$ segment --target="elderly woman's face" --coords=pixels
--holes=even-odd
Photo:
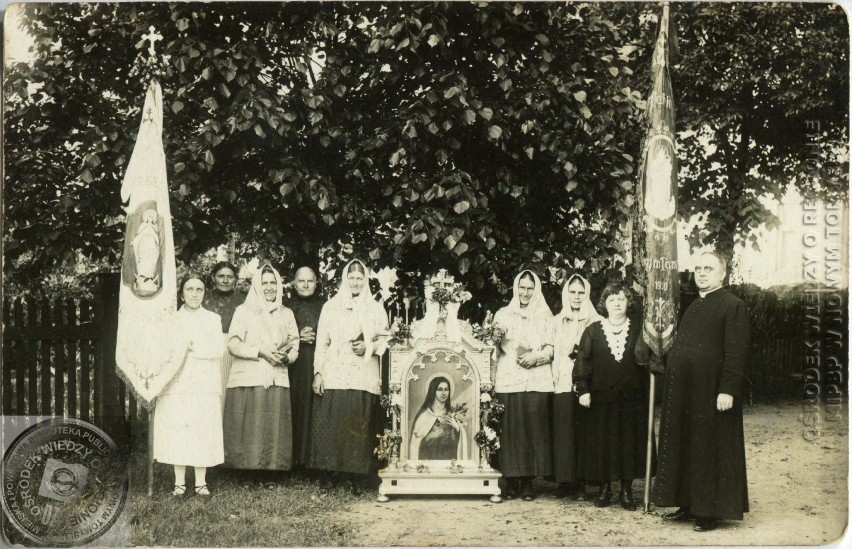
[[[215,273],[214,278],[214,282],[216,290],[222,292],[228,292],[233,291],[236,280],[235,274],[229,267],[224,267]]]
[[[317,281],[313,270],[306,268],[300,268],[296,273],[294,284],[298,295],[302,297],[310,297],[315,293]]]
[[[265,299],[270,302],[275,301],[277,294],[277,286],[275,277],[271,272],[262,273],[261,286]]]
[[[626,315],[627,307],[627,298],[622,291],[607,297],[605,303],[607,311],[607,316],[610,318],[622,318]]]
[[[527,306],[530,302],[535,290],[535,284],[533,281],[526,278],[524,278],[519,281],[518,292],[518,296],[520,304],[523,307]]]
[[[435,400],[440,403],[446,403],[449,398],[450,394],[450,388],[448,382],[443,381],[438,384],[435,395]]]
[[[201,305],[205,291],[205,285],[200,279],[193,278],[184,283],[182,291],[182,297],[187,308],[192,309],[198,309]]]
[[[364,274],[357,271],[350,271],[347,275],[347,281],[353,296],[360,295],[365,283],[365,279]]]
[[[568,301],[571,308],[578,311],[581,306],[586,295],[586,289],[580,280],[575,280],[569,285],[568,292]]]

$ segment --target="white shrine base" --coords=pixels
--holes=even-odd
[[[494,469],[467,469],[459,473],[453,473],[448,470],[431,470],[427,472],[407,471],[400,468],[388,467],[379,471],[379,476],[382,481],[379,490],[378,502],[387,502],[392,495],[478,495],[491,496],[490,500],[496,504],[502,501],[500,488],[498,482],[502,474]]]

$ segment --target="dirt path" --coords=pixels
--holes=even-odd
[[[816,545],[834,542],[843,534],[847,522],[848,423],[844,413],[843,422],[823,423],[823,434],[812,443],[802,437],[801,403],[758,405],[745,411],[745,430],[751,511],[742,523],[726,522],[717,530],[701,534],[694,532],[691,523],[667,524],[659,518],[660,510],[645,515],[641,511],[627,512],[616,506],[598,510],[589,502],[558,501],[552,494],[556,484],[544,483],[536,485],[541,495],[533,502],[511,501],[493,505],[486,498],[463,497],[398,497],[385,504],[366,502],[357,504],[346,516],[354,525],[356,544],[366,546],[539,546],[588,545],[594,546],[657,545]],[[634,485],[636,496],[641,497],[644,483],[638,482]]]

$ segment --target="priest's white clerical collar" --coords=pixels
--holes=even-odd
[[[704,292],[703,291],[699,291],[699,296],[702,298],[706,297],[708,295],[721,289],[722,287],[720,286],[719,288],[715,288],[715,289]]]

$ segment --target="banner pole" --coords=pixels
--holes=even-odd
[[[153,463],[154,459],[153,455],[154,433],[154,424],[155,406],[152,406],[149,412],[148,417],[149,426],[148,424],[147,465],[147,494],[149,498],[153,496]]]
[[[654,413],[655,377],[654,373],[649,371],[650,380],[649,387],[648,416],[648,432],[646,448],[646,465],[645,478],[644,501],[644,512],[648,514],[650,506],[651,475],[652,469],[653,441]]]

